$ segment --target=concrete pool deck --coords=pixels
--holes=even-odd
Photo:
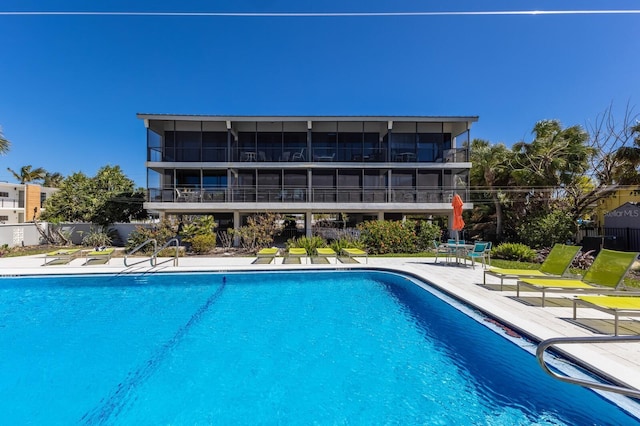
[[[159,259],[160,264],[152,268],[149,262],[139,258],[130,258],[130,263],[141,262],[128,267],[124,266],[124,257],[113,257],[108,264],[85,264],[85,258],[72,259],[68,264],[44,266],[45,254],[31,256],[0,258],[0,276],[75,274],[113,274],[124,273],[208,271],[274,271],[306,269],[327,269],[382,268],[415,275],[431,283],[436,287],[494,317],[512,329],[519,330],[539,341],[556,337],[578,337],[603,336],[613,331],[613,317],[598,311],[582,307],[577,314],[583,326],[570,322],[572,315],[570,295],[556,295],[557,298],[547,297],[547,307],[539,308],[540,293],[525,293],[520,300],[515,300],[515,281],[505,281],[505,291],[498,291],[499,279],[487,276],[487,286],[483,286],[483,270],[481,266],[472,269],[470,265],[450,266],[440,263],[434,263],[434,258],[393,258],[369,257],[369,264],[337,263],[332,258],[328,264],[313,264],[303,259],[301,264],[282,264],[283,258],[277,258],[273,264],[252,264],[256,257],[184,257],[179,259],[179,266],[172,266],[170,259]],[[620,383],[640,390],[640,342],[633,343],[577,344],[558,346],[563,352],[587,365],[593,370]],[[640,334],[640,321],[620,318],[620,334]],[[597,329],[599,333],[591,331],[588,326]]]

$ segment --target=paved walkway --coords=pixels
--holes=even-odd
[[[148,260],[126,268],[122,257],[112,258],[108,265],[84,265],[84,259],[78,258],[65,265],[42,266],[44,262],[44,255],[9,258],[0,258],[0,276],[90,273],[106,273],[160,271],[251,271],[317,268],[321,269],[350,268],[383,268],[413,274],[426,280],[445,291],[498,319],[510,328],[523,331],[536,340],[567,336],[583,337],[588,336],[603,336],[569,321],[572,315],[571,302],[564,295],[550,303],[551,298],[547,298],[547,308],[539,307],[540,293],[530,293],[519,300],[515,299],[515,285],[505,285],[505,291],[499,291],[499,280],[493,277],[487,277],[488,286],[483,286],[483,269],[478,265],[474,270],[469,266],[448,266],[442,263],[434,264],[434,258],[369,258],[369,264],[335,264],[332,258],[329,264],[311,264],[302,259],[302,264],[282,264],[282,258],[277,258],[274,264],[253,264],[255,257],[187,257],[179,259],[179,266],[172,266],[170,259],[152,269]],[[571,356],[581,360],[596,371],[640,390],[640,342],[583,345],[565,345],[560,348]],[[604,332],[612,331],[612,317],[598,311],[582,308],[579,317],[589,319],[582,322]],[[632,329],[640,330],[640,321],[621,320],[621,325],[630,324]]]

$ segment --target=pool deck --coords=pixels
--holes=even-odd
[[[499,279],[487,276],[487,286],[483,286],[483,270],[481,266],[472,269],[470,265],[457,266],[434,262],[434,258],[384,258],[370,257],[368,264],[348,263],[344,264],[331,259],[329,264],[314,264],[303,258],[301,264],[282,264],[283,259],[279,257],[272,264],[252,264],[256,257],[185,257],[179,259],[179,266],[172,266],[170,259],[159,259],[159,262],[168,261],[152,268],[149,262],[142,259],[130,259],[131,263],[138,261],[142,262],[125,268],[123,257],[113,257],[108,264],[85,264],[85,258],[72,259],[68,264],[43,266],[45,258],[43,254],[23,257],[0,258],[0,276],[66,274],[171,272],[182,271],[273,271],[307,269],[331,269],[380,268],[407,273],[423,278],[442,290],[492,316],[512,329],[521,331],[539,341],[554,337],[573,337],[606,336],[603,332],[595,333],[584,326],[591,326],[606,333],[613,333],[613,317],[598,311],[586,308],[579,308],[578,316],[584,327],[568,321],[572,316],[572,305],[569,294],[553,294],[547,298],[547,308],[540,307],[540,293],[521,293],[521,300],[515,300],[515,281],[505,280],[505,291],[499,291]],[[605,376],[640,390],[640,342],[633,343],[583,344],[564,345],[559,347],[564,353],[579,360]],[[620,319],[621,334],[640,333],[640,320]]]

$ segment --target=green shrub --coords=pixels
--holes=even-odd
[[[409,220],[403,222],[399,221],[382,221],[374,220],[357,224],[360,231],[360,239],[366,249],[372,254],[401,253],[410,253],[418,251],[417,243],[418,239],[416,232],[416,222]]]
[[[126,246],[126,250],[129,251],[146,241],[150,239],[156,239],[159,248],[172,238],[174,238],[176,231],[169,221],[164,220],[152,228],[150,228],[139,226],[132,232],[130,234]],[[152,244],[149,244],[141,250],[141,253],[152,253],[154,248]]]
[[[350,235],[345,235],[338,239],[331,241],[329,245],[332,249],[338,253],[342,251],[343,248],[358,248],[363,249],[365,248],[361,241],[354,237]]]
[[[297,239],[289,239],[286,243],[287,248],[304,248],[309,256],[310,255],[314,254],[316,248],[326,247],[326,242],[323,238],[319,236],[315,236],[309,237],[304,236]]]
[[[2,244],[4,245],[0,246],[0,257],[6,256],[7,255],[13,251],[14,251],[14,249],[13,247],[9,247],[8,244]]]
[[[491,254],[492,257],[500,259],[511,260],[526,262],[532,262],[536,257],[536,251],[524,244],[518,243],[503,243],[492,249]]]
[[[433,240],[440,241],[441,236],[442,232],[439,226],[435,224],[425,221],[421,221],[418,226],[418,232],[417,251],[423,251],[428,250],[433,248]]]
[[[202,216],[199,216],[189,223],[184,224],[179,235],[183,236],[185,241],[190,242],[192,238],[198,235],[210,235],[214,233],[217,226],[214,219],[214,216],[210,215],[206,215]]]
[[[208,253],[213,250],[216,246],[216,234],[204,234],[196,235],[190,238],[189,241],[191,244],[191,249],[194,253],[199,254],[204,254]]]
[[[280,235],[283,229],[282,216],[274,213],[265,213],[247,217],[247,226],[243,226],[238,229],[228,229],[227,232],[232,237],[240,237],[241,245],[246,249],[250,251],[255,252],[262,248],[271,246],[274,240],[274,236]]]
[[[84,236],[82,240],[82,244],[86,246],[100,247],[101,246],[108,246],[112,244],[112,239],[108,233],[103,231],[104,230],[99,230],[91,228],[89,232]]]

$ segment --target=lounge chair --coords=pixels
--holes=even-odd
[[[297,259],[299,264],[301,258],[305,258],[305,260],[307,256],[307,252],[305,248],[290,248],[287,252],[287,253],[286,257],[290,259]]]
[[[485,270],[484,275],[483,284],[486,285],[486,279],[487,275],[491,275],[500,278],[500,290],[503,291],[503,284],[505,279],[533,278],[559,278],[565,275],[574,259],[580,251],[581,246],[556,244],[549,253],[544,261],[538,270],[492,268]]]
[[[335,251],[331,248],[316,248],[315,252],[317,257],[321,257],[327,260],[328,262],[328,258],[334,258],[336,263],[337,263],[338,256],[337,258],[337,252]]]
[[[637,317],[640,316],[640,292],[633,295],[620,296],[612,295],[579,296],[573,300],[573,319],[577,319],[577,306],[581,305],[608,313],[614,316],[614,335],[618,336],[619,316]]]
[[[45,254],[45,261],[43,266],[54,264],[66,264],[81,254],[80,249],[60,249]]]
[[[639,254],[635,252],[624,252],[602,249],[581,280],[575,279],[563,279],[545,278],[535,279],[531,278],[518,280],[517,285],[517,292],[516,296],[519,297],[521,287],[526,287],[529,289],[542,292],[542,307],[544,307],[546,293],[550,292],[565,293],[598,293],[603,294],[615,292],[624,289],[623,279]]]
[[[278,248],[273,247],[271,248],[264,248],[258,251],[256,255],[257,259],[252,263],[259,263],[270,264],[275,258],[278,254],[279,250]]]
[[[365,257],[366,261],[367,264],[368,262],[368,254],[366,251],[356,248],[342,248],[342,253],[346,255],[350,260],[354,257]]]
[[[465,262],[466,264],[466,259],[470,259],[472,262],[472,268],[475,269],[475,261],[481,258],[483,267],[486,269],[486,247],[487,243],[475,242],[473,249],[466,253],[465,258]]]
[[[98,261],[102,262],[106,259],[105,263],[109,263],[112,256],[115,251],[115,248],[101,248],[103,249],[98,249],[90,251],[85,253],[85,261],[84,265],[88,264],[92,261]]]

